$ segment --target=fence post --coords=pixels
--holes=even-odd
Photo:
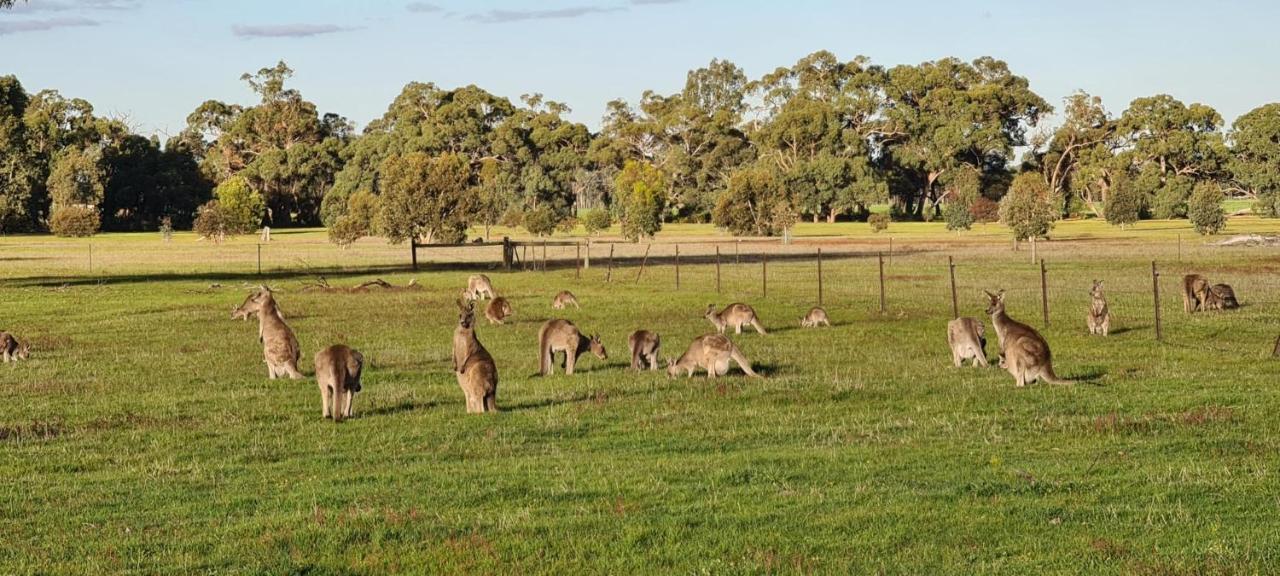
[[[646,250],[642,259],[641,265],[638,271],[635,281],[637,283],[639,282],[642,276],[645,269],[647,263],[647,259],[651,248],[651,243],[646,245]]]
[[[884,272],[884,252],[878,253],[879,273],[880,299],[880,313],[885,313],[886,309],[885,283]]]
[[[958,306],[957,289],[955,277],[955,265],[952,256],[948,255],[948,264],[950,277],[951,295],[952,303],[953,319],[958,318]]]
[[[1047,272],[1044,259],[1040,259],[1041,284],[1042,292],[1042,308],[1044,324],[1047,328],[1050,324],[1049,309],[1049,303],[1047,297]]]
[[[889,238],[889,264],[892,265],[893,255],[894,252],[893,247],[893,239],[891,235]]]
[[[720,247],[718,243],[715,248],[716,254],[715,264],[716,274],[716,289],[717,293],[721,293],[721,284]]]
[[[503,252],[503,263],[504,269],[509,271],[511,269],[514,251],[509,237],[504,236],[502,240]]]
[[[582,247],[580,243],[576,243],[575,246],[575,279],[580,279],[581,277],[582,266],[581,255],[581,249]]]
[[[767,299],[767,253],[761,251],[762,263],[762,297]]]
[[[1182,261],[1182,249],[1181,234],[1178,234],[1177,237],[1178,259],[1178,263]]]
[[[413,272],[418,270],[417,249],[417,244],[416,239],[411,239],[411,262]]]
[[[529,269],[528,254],[528,243],[521,243],[521,258],[522,270],[526,271]]]
[[[257,275],[260,276],[262,275],[262,245],[260,242],[257,246]]]
[[[676,290],[680,290],[680,263],[679,244],[675,244],[675,284]]]
[[[1159,273],[1156,262],[1153,259],[1152,268],[1154,311],[1155,329],[1157,341],[1162,341],[1161,305],[1159,293],[1159,282],[1158,284]]]
[[[92,244],[88,242],[88,267],[90,274],[93,270],[93,261]]]
[[[546,272],[547,268],[547,241],[544,239],[542,243],[542,272]]]
[[[609,258],[608,263],[606,277],[606,282],[611,282],[611,275],[614,262],[614,251],[615,245],[611,243],[610,246]]]
[[[822,252],[820,246],[817,250],[817,268],[818,290],[818,305],[823,306],[823,285],[822,262]]]
[[[740,253],[741,239],[738,239],[735,245],[735,267],[740,266]]]

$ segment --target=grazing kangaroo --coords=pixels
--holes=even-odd
[[[1104,296],[1102,289],[1102,281],[1094,279],[1092,288],[1090,290],[1091,302],[1088,310],[1086,319],[1090,334],[1095,335],[1099,334],[1105,336],[1109,335],[1109,328],[1111,319],[1108,304]]]
[[[1233,290],[1228,284],[1213,284],[1205,294],[1205,299],[1202,303],[1202,309],[1209,310],[1237,309],[1239,305]]]
[[[557,352],[565,352],[564,368],[566,375],[572,375],[578,357],[589,350],[602,360],[607,359],[607,353],[599,337],[595,335],[588,337],[580,333],[576,326],[568,320],[552,319],[543,324],[539,331],[540,375],[547,376],[554,373],[553,360]]]
[[[1053,371],[1050,349],[1046,340],[1034,329],[1009,317],[1005,311],[1004,291],[1000,290],[996,295],[985,291],[990,301],[986,311],[990,315],[1000,343],[1000,350],[1004,357],[1003,361],[1007,370],[1015,377],[1017,387],[1024,387],[1026,383],[1041,380],[1053,384],[1071,384],[1071,380],[1059,379]]]
[[[1204,276],[1197,274],[1189,274],[1183,277],[1183,290],[1184,312],[1188,314],[1197,311],[1204,310],[1204,304],[1210,288],[1209,282]]]
[[[320,350],[314,357],[316,380],[322,396],[322,417],[331,418],[336,423],[352,416],[352,407],[354,395],[362,390],[361,377],[364,361],[363,355],[347,346],[338,344]]]
[[[29,359],[30,347],[29,342],[25,343],[20,342],[17,337],[7,332],[0,332],[0,353],[5,363],[20,361]]]
[[[467,287],[464,291],[464,296],[469,300],[479,300],[483,298],[492,299],[496,295],[490,280],[485,274],[469,275]]]
[[[487,305],[484,313],[486,318],[490,324],[504,324],[506,319],[514,315],[514,309],[506,298],[502,297],[494,297]]]
[[[581,309],[576,298],[570,291],[565,290],[560,292],[553,298],[552,307],[554,309],[559,310],[567,308],[567,305],[572,304],[577,309]]]
[[[952,354],[954,367],[961,367],[964,360],[971,360],[971,366],[988,366],[985,351],[986,338],[984,324],[979,320],[968,317],[962,317],[948,321],[947,330],[947,338]]]
[[[658,370],[658,354],[660,346],[660,338],[658,334],[647,330],[637,330],[629,335],[628,342],[631,353],[631,369],[640,371],[644,369],[644,364],[648,364],[650,370]]]
[[[716,328],[719,334],[725,334],[727,327],[733,327],[736,334],[741,334],[743,325],[749,324],[761,334],[768,334],[760,322],[753,308],[747,304],[733,303],[717,313],[714,304],[709,304],[704,315]]]
[[[829,317],[825,309],[818,307],[812,307],[800,321],[801,327],[808,328],[812,328],[822,326],[830,326]]]
[[[247,297],[243,304],[232,313],[233,319],[243,315],[256,314],[259,321],[259,336],[264,348],[264,355],[268,368],[270,379],[275,379],[279,376],[287,375],[292,379],[304,378],[296,366],[300,356],[300,348],[297,338],[279,313],[277,305],[270,290],[264,286]]]
[[[459,301],[460,314],[453,338],[453,359],[455,375],[466,400],[466,412],[471,413],[497,412],[496,395],[498,383],[498,372],[493,358],[479,341],[475,333],[474,304],[469,302],[465,304]]]
[[[694,339],[686,351],[676,360],[668,359],[668,376],[674,378],[681,374],[691,378],[699,367],[707,372],[708,378],[714,378],[726,374],[730,366],[730,360],[736,362],[746,375],[753,377],[761,377],[751,369],[750,362],[730,340],[727,336],[718,333],[705,335]]]

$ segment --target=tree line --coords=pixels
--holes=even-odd
[[[249,232],[259,227],[326,226],[333,241],[344,244],[368,235],[446,243],[464,241],[468,230],[510,224],[542,236],[583,224],[590,233],[617,223],[627,238],[651,237],[666,222],[711,222],[738,235],[778,235],[800,220],[868,219],[872,206],[888,204],[893,220],[945,220],[953,230],[1001,218],[1023,239],[1044,236],[1059,217],[1092,216],[1123,226],[1144,218],[1191,218],[1206,233],[1221,229],[1223,196],[1252,197],[1257,214],[1274,217],[1280,210],[1280,104],[1266,104],[1240,117],[1228,128],[1214,108],[1162,95],[1138,98],[1116,116],[1096,97],[1079,91],[1064,98],[1056,127],[1043,125],[1055,109],[1002,61],[987,56],[968,62],[953,58],[886,68],[860,56],[846,62],[823,50],[753,79],[730,61],[718,60],[688,73],[682,90],[668,95],[647,90],[636,102],[610,101],[598,133],[567,119],[568,106],[532,93],[514,102],[474,86],[447,88],[416,81],[405,86],[383,115],[359,131],[343,115],[324,113],[287,84],[293,72],[284,62],[241,77],[258,100],[250,105],[205,101],[189,115],[183,131],[165,142],[134,134],[124,121],[98,116],[90,103],[47,90],[30,95],[13,75],[0,78],[0,232],[48,230],[70,236],[99,231],[193,227],[209,238]]]

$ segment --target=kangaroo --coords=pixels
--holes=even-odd
[[[466,412],[472,413],[497,412],[496,395],[498,383],[498,372],[493,358],[479,341],[475,333],[474,304],[470,302],[464,304],[459,300],[460,316],[453,337],[453,362],[456,378],[466,400]]]
[[[984,324],[979,320],[968,317],[962,317],[948,321],[947,330],[947,338],[952,354],[954,367],[961,367],[964,360],[971,360],[971,366],[988,366],[985,351],[986,340]]]
[[[989,304],[986,311],[991,317],[1000,345],[1000,350],[1003,355],[1006,369],[1015,377],[1017,387],[1023,387],[1030,381],[1042,380],[1052,384],[1071,384],[1071,380],[1059,379],[1053,371],[1049,345],[1041,335],[1034,329],[1009,317],[1005,311],[1004,291],[1000,290],[997,294],[985,292],[989,299]]]
[[[1240,307],[1233,290],[1228,284],[1213,284],[1205,294],[1205,299],[1202,304],[1202,309],[1209,310],[1215,310],[1234,309]]]
[[[504,324],[506,319],[514,316],[514,310],[509,301],[503,297],[494,297],[488,304],[485,309],[484,315],[490,324]]]
[[[1086,321],[1091,335],[1108,335],[1111,319],[1107,302],[1103,293],[1101,280],[1094,280],[1092,288],[1090,290],[1091,302],[1087,314]]]
[[[812,328],[822,326],[830,326],[829,317],[825,309],[818,307],[813,307],[808,312],[800,321],[801,327],[808,328]]]
[[[28,360],[30,351],[30,342],[24,343],[19,341],[17,337],[7,332],[0,332],[0,353],[5,363],[14,362],[21,360]]]
[[[644,364],[648,364],[650,370],[658,370],[658,353],[660,346],[660,338],[657,333],[646,330],[637,330],[629,335],[628,342],[631,353],[631,368],[638,371],[643,369]]]
[[[572,304],[576,309],[580,309],[579,303],[574,295],[569,291],[565,290],[558,293],[554,298],[552,304],[553,309],[559,310],[567,308],[567,305]]]
[[[352,416],[352,407],[354,395],[362,390],[361,377],[365,359],[361,353],[341,344],[330,346],[319,351],[314,357],[316,378],[322,399],[322,417],[331,418],[336,423]]]
[[[740,303],[732,303],[717,314],[714,304],[709,304],[704,315],[716,328],[719,334],[725,334],[727,327],[733,327],[736,334],[741,334],[743,325],[749,324],[761,334],[768,333],[759,321],[754,309],[748,305]]]
[[[753,377],[762,377],[752,370],[750,362],[730,340],[726,335],[716,333],[695,338],[686,351],[676,360],[668,359],[668,376],[674,378],[681,374],[692,377],[698,368],[705,369],[708,377],[713,379],[728,372],[731,360],[737,363],[746,375]]]
[[[1189,314],[1196,311],[1200,311],[1204,310],[1204,303],[1210,288],[1209,282],[1205,277],[1198,274],[1189,274],[1183,277],[1183,290],[1184,312]]]
[[[467,300],[479,300],[483,298],[491,299],[495,297],[495,293],[490,280],[487,275],[481,274],[469,275],[467,287],[463,293]]]
[[[563,365],[566,375],[572,375],[578,357],[589,350],[600,359],[607,360],[607,353],[599,337],[595,335],[589,337],[582,335],[574,324],[568,320],[552,319],[544,323],[539,331],[540,373],[544,377],[554,373],[553,360],[556,352],[565,352],[565,359]]]
[[[259,321],[259,338],[264,348],[264,356],[267,364],[270,380],[285,375],[292,379],[304,378],[297,366],[300,355],[299,343],[293,332],[280,316],[277,305],[270,290],[264,286],[247,297],[243,304],[232,313],[233,319],[243,315],[256,314]]]

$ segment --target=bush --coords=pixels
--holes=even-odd
[[[594,235],[608,229],[612,224],[612,219],[610,213],[605,208],[599,208],[585,212],[581,219],[585,230],[588,235]]]
[[[797,217],[791,206],[792,201],[788,188],[776,169],[762,164],[739,169],[730,176],[727,187],[718,197],[712,213],[712,220],[715,225],[728,230],[735,235],[773,236],[780,234],[794,224]]]
[[[1188,204],[1188,215],[1198,233],[1204,235],[1216,234],[1224,229],[1226,224],[1226,219],[1222,205],[1223,193],[1217,185],[1211,182],[1203,182],[1196,185]]]
[[[1134,186],[1124,177],[1118,177],[1113,180],[1112,186],[1103,210],[1103,214],[1109,224],[1116,225],[1123,227],[1136,222],[1141,218],[1145,197],[1141,190]]]
[[[632,161],[627,161],[623,169],[615,179],[615,192],[618,203],[622,235],[629,240],[635,241],[645,237],[651,238],[661,229],[662,223],[661,217],[665,207],[665,198],[666,180],[661,170],[647,163]]]
[[[217,200],[212,200],[198,208],[196,218],[193,224],[193,229],[200,238],[211,240],[215,242],[221,242],[229,232],[227,219],[224,211]]]
[[[1186,217],[1188,208],[1187,203],[1193,188],[1190,179],[1183,177],[1171,177],[1161,186],[1157,190],[1152,200],[1151,205],[1154,216],[1159,219],[1170,219]]]
[[[523,227],[531,233],[537,236],[550,236],[555,230],[560,221],[560,217],[554,209],[547,205],[543,204],[536,207],[525,212],[523,218]]]
[[[867,220],[874,232],[880,232],[887,229],[891,220],[890,215],[885,213],[876,213],[870,215]]]
[[[250,234],[259,228],[266,211],[265,202],[260,194],[252,189],[245,178],[236,176],[224,181],[215,188],[214,195],[217,201],[224,230],[223,234]]]
[[[327,229],[329,240],[333,243],[341,247],[345,248],[368,234],[368,227],[355,218],[350,215],[343,215],[338,218],[334,224]]]
[[[1005,197],[1001,200],[999,212],[1001,221],[1010,228],[1016,241],[1046,237],[1060,214],[1059,204],[1040,174],[1026,172],[1015,177]]]
[[[559,222],[556,228],[559,231],[565,234],[570,234],[574,232],[579,222],[577,218],[572,216],[567,216]]]
[[[56,235],[62,237],[91,237],[100,230],[101,221],[97,209],[92,206],[79,204],[58,207],[53,210],[49,223],[50,230]]]
[[[969,205],[968,209],[975,223],[991,223],[999,221],[999,204],[991,199],[984,197],[978,197]]]
[[[973,216],[966,205],[957,201],[952,201],[945,204],[944,209],[944,213],[947,229],[957,231],[970,229],[974,220]]]

